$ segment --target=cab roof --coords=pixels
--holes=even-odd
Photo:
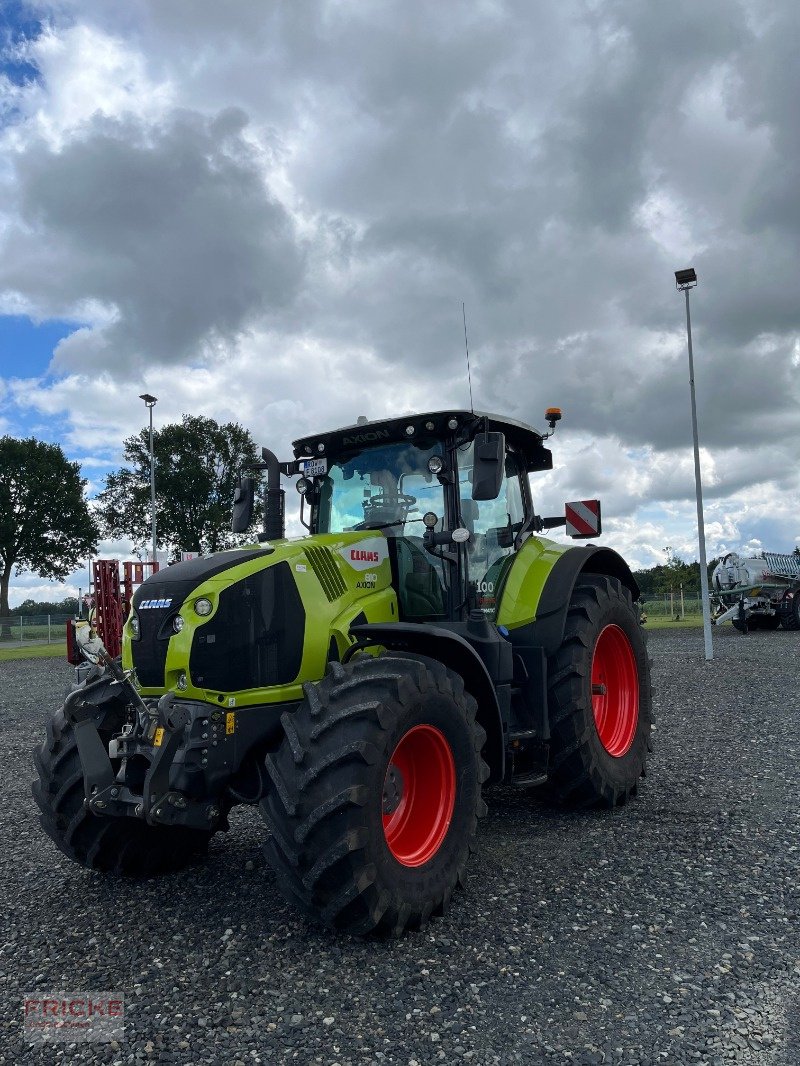
[[[488,431],[505,433],[507,442],[525,454],[529,461],[528,469],[549,469],[552,465],[551,453],[542,446],[543,436],[531,426],[516,420],[489,412],[447,409],[443,411],[423,412],[389,419],[371,420],[363,419],[353,425],[304,437],[293,443],[295,458],[333,454],[355,447],[367,447],[385,442],[411,440],[423,436],[445,439],[462,430],[467,435],[477,431],[488,421]],[[458,423],[455,430],[448,425],[453,419]],[[413,427],[413,433],[408,433],[408,427]]]

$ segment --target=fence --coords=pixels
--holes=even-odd
[[[0,618],[0,644],[6,645],[10,643],[23,644],[41,644],[62,643],[65,639],[65,624],[72,615],[64,614],[56,615],[22,615]]]
[[[660,594],[645,598],[643,606],[644,613],[650,618],[674,619],[702,617],[702,598],[685,596],[682,603],[679,591],[672,593]]]

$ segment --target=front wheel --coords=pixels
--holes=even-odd
[[[489,774],[480,752],[486,735],[475,719],[477,706],[458,675],[428,658],[360,655],[345,665],[333,663],[322,682],[304,685],[305,698],[296,710],[282,715],[284,738],[278,750],[266,757],[272,787],[260,807],[270,833],[264,849],[284,894],[312,919],[351,934],[400,934],[405,928],[420,928],[431,915],[443,912],[456,885],[461,882],[476,833],[477,821],[485,812],[480,786]]]
[[[649,662],[636,608],[628,589],[614,578],[582,574],[571,595],[562,645],[548,663],[549,690],[548,701],[551,735],[551,788],[558,800],[568,805],[612,807],[625,802],[637,790],[638,782],[645,772],[652,725],[652,709]]]

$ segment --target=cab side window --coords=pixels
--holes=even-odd
[[[486,613],[493,615],[496,609],[496,593],[504,565],[513,553],[514,539],[524,520],[524,504],[520,479],[522,467],[514,452],[507,452],[503,482],[498,497],[490,501],[472,501],[473,446],[471,442],[459,451],[459,491],[462,523],[470,532],[470,539],[467,543],[468,580],[474,584],[477,606]]]

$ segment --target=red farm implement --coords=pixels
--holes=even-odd
[[[92,562],[92,587],[94,600],[93,621],[98,634],[109,654],[115,658],[121,654],[122,629],[127,616],[135,589],[147,578],[158,571],[160,563],[151,561],[122,563],[115,559],[100,559]],[[74,638],[74,620],[67,623],[67,656],[69,663],[78,664],[82,659]]]

